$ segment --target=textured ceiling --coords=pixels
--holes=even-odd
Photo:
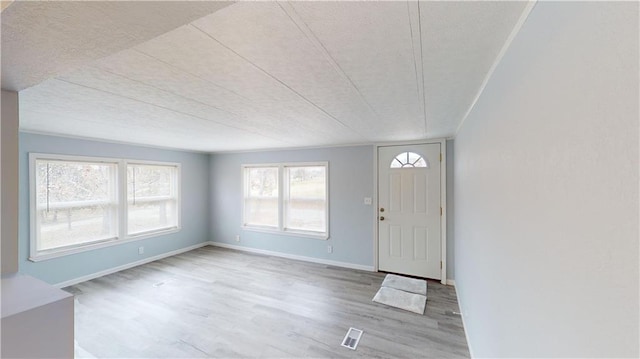
[[[33,72],[50,76],[35,76],[41,82],[20,92],[20,125],[22,130],[111,140],[203,151],[219,151],[333,145],[410,140],[451,136],[474,100],[484,80],[527,5],[523,2],[242,2],[218,9],[187,8],[171,25],[182,21],[184,25],[170,30],[166,19],[146,20],[138,29],[148,31],[127,43],[115,35],[103,37],[84,58],[48,68],[42,59],[32,61]],[[5,48],[5,16],[10,17],[14,4],[2,13],[3,87],[6,71],[12,71],[15,64],[4,65],[5,51],[15,51],[14,47]],[[22,84],[34,82],[34,76],[16,73],[12,82]],[[27,40],[38,46],[37,31],[32,31]],[[81,19],[67,20],[63,23],[87,26]],[[160,3],[139,2],[139,6],[154,8]],[[61,19],[54,17],[45,22],[52,28]],[[68,11],[76,16],[83,11],[69,6]],[[26,27],[27,19],[9,19]],[[188,18],[207,11],[211,13],[197,19]],[[65,52],[74,47],[61,40]],[[20,34],[13,34],[11,41],[20,41]],[[151,33],[155,35],[146,41],[138,41]],[[97,23],[89,27],[99,33]],[[132,21],[123,14],[122,22]],[[110,21],[120,18],[113,13]],[[165,25],[152,24],[157,20]]]
[[[37,84],[48,78],[65,72],[85,63],[131,47],[231,4],[230,2],[192,2],[170,1],[151,3],[128,1],[27,1],[7,2],[2,1],[2,89],[18,91]]]

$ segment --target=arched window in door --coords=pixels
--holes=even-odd
[[[412,152],[403,152],[394,158],[391,163],[390,168],[429,168],[428,162],[421,156],[416,153]]]

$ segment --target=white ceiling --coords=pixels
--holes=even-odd
[[[334,145],[409,140],[453,136],[527,4],[522,2],[246,2],[214,7],[190,2],[161,7],[159,2],[125,3],[154,15],[149,18],[131,15],[133,10],[109,8],[108,21],[92,12],[96,7],[71,3],[54,6],[47,2],[33,6],[39,19],[34,22],[31,11],[14,11],[15,3],[2,13],[2,77],[9,76],[11,86],[20,91],[20,125],[22,130],[94,138],[210,152],[237,150]],[[66,37],[52,38],[46,29],[64,27]],[[4,60],[26,55],[30,58],[28,66]],[[85,54],[67,60],[78,48]],[[36,25],[36,29],[24,35],[19,31]],[[17,42],[28,43],[28,49],[20,49]],[[131,21],[145,18],[144,24]],[[51,63],[51,54],[60,55]],[[112,33],[112,25],[122,29]]]
[[[171,1],[152,3],[128,1],[117,2],[111,1],[23,1],[10,2],[2,0],[2,88],[15,91],[19,91],[96,59],[101,58],[131,47],[206,15],[233,3],[230,2],[179,2]]]

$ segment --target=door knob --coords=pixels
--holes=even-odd
[[[380,218],[380,221],[383,221],[385,219],[382,215]]]

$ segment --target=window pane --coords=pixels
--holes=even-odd
[[[159,201],[155,202],[151,201],[147,202],[139,200],[134,204],[130,203],[128,207],[128,228],[129,234],[134,234],[159,229],[172,228],[177,226],[176,209],[176,200]]]
[[[44,160],[36,160],[36,204],[37,250],[45,250],[113,238],[117,237],[117,205],[115,192],[116,164]]]
[[[326,232],[326,170],[325,166],[308,166],[304,167],[287,167],[288,179],[288,196],[285,206],[286,219],[285,228],[291,229],[320,232]]]
[[[39,210],[40,219],[40,235],[38,243],[38,250],[45,250],[107,239],[116,237],[115,226],[114,207],[106,206],[92,206],[73,208],[47,210]]]
[[[422,157],[417,154],[412,152],[408,152],[407,154],[408,158],[408,161],[406,161],[410,164],[413,164],[417,162]]]
[[[274,167],[264,167],[262,168],[245,168],[245,187],[244,219],[245,225],[252,225],[278,227],[278,168]]]
[[[178,170],[175,166],[135,164],[127,166],[127,170],[128,234],[137,234],[157,230],[173,228],[178,226],[178,196],[177,192]]]
[[[250,225],[278,227],[278,199],[276,198],[268,199],[270,198],[247,198],[245,201],[245,224]]]
[[[403,163],[397,158],[395,158],[392,162],[390,167],[393,168],[401,168],[403,167]]]
[[[403,152],[395,157],[390,164],[390,168],[405,168],[424,167],[428,168],[429,166],[425,159],[416,153],[412,152]]]
[[[414,165],[416,167],[429,167],[424,158],[420,157]]]

